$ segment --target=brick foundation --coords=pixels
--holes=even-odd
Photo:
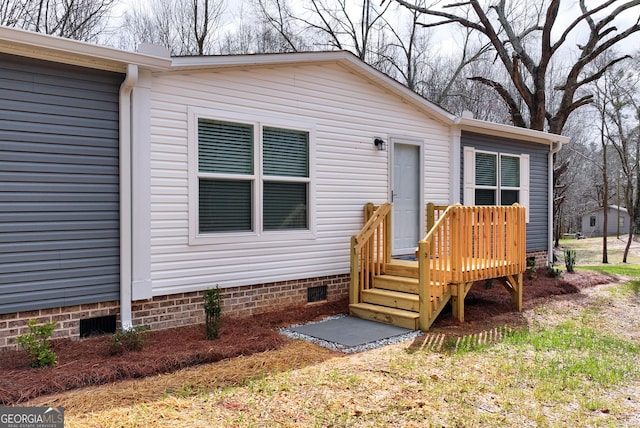
[[[340,275],[221,289],[223,315],[236,317],[247,316],[285,308],[307,304],[307,288],[327,285],[327,301],[336,301],[348,297],[349,274]],[[53,338],[79,338],[79,327],[81,319],[91,318],[109,315],[116,315],[120,326],[119,301],[111,301],[92,304],[53,308],[8,314],[0,314],[0,349],[15,349],[17,336],[28,333],[27,320],[36,319],[38,323],[57,322]],[[134,325],[147,325],[153,330],[204,323],[203,291],[156,297],[142,301],[132,302],[132,316]]]
[[[79,328],[81,319],[91,318],[119,314],[119,301],[81,305],[77,305],[65,307],[52,308],[7,314],[0,314],[0,350],[5,349],[15,349],[17,336],[28,333],[27,322],[31,319],[36,319],[39,325],[53,321],[57,322],[52,338],[58,338],[72,337],[79,338]]]
[[[547,251],[540,251],[536,252],[531,252],[526,254],[527,259],[531,257],[535,257],[536,264],[536,268],[545,268],[548,266],[548,262]]]

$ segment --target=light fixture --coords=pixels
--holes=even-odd
[[[374,140],[374,144],[376,148],[380,151],[382,151],[386,149],[386,144],[385,140],[376,137]]]

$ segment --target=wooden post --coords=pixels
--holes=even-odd
[[[427,205],[427,211],[426,215],[427,219],[427,226],[426,233],[428,234],[434,226],[435,224],[435,204],[431,202],[430,201]],[[431,243],[431,247],[430,251],[432,255],[435,251],[435,242],[432,238]]]
[[[522,312],[523,304],[522,300],[523,298],[523,273],[519,273],[515,275],[515,280],[516,284],[513,284],[516,292],[512,296],[512,303],[514,307],[518,312]]]
[[[359,268],[358,264],[359,262],[359,258],[356,249],[356,237],[352,235],[351,240],[350,281],[349,299],[349,303],[352,304],[359,303]]]
[[[430,201],[427,205],[427,226],[426,233],[428,233],[433,227],[435,223],[435,204],[431,202]]]
[[[392,243],[392,222],[391,218],[392,214],[392,209],[390,209],[385,219],[384,226],[384,266],[391,261]]]
[[[462,278],[459,278],[459,273],[457,268],[460,263],[460,238],[459,233],[461,224],[459,224],[460,214],[460,207],[457,206],[453,208],[451,213],[450,232],[450,263],[451,277],[454,282],[458,282]]]
[[[455,296],[452,296],[452,307],[453,317],[460,322],[464,322],[464,310],[465,288],[465,283],[459,282],[453,285],[456,289]]]
[[[427,331],[430,325],[431,310],[430,297],[431,279],[429,250],[430,244],[424,241],[420,241],[418,245],[419,280],[419,327],[421,331]]]
[[[364,223],[366,224],[373,214],[375,210],[374,208],[374,204],[370,202],[366,204],[365,205],[363,209],[364,219]]]

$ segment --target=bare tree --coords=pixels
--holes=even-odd
[[[311,40],[321,49],[332,49],[349,50],[366,62],[371,63],[371,55],[386,24],[383,16],[389,7],[389,4],[379,9],[375,0],[360,0],[356,2],[349,0],[308,0],[298,3],[299,7],[295,10],[284,0],[257,0],[260,11],[268,22],[289,42],[293,50],[300,50],[298,45],[292,40],[291,35],[302,31],[308,34],[304,39]]]
[[[214,37],[219,27],[221,17],[224,10],[224,0],[154,0],[149,7],[142,9],[133,9],[125,14],[123,28],[124,46],[137,45],[143,42],[158,44],[167,47],[173,55],[203,55],[213,53],[214,49]]]
[[[149,3],[149,9],[143,9],[135,8],[126,12],[123,18],[122,30],[120,40],[121,48],[136,49],[139,44],[144,43],[149,43],[163,46],[169,49],[172,53],[176,53],[178,44],[177,37],[173,28],[173,10],[169,2],[155,0]]]
[[[491,44],[496,56],[508,74],[515,94],[501,82],[479,75],[471,78],[494,89],[509,108],[512,123],[518,126],[560,134],[571,112],[593,101],[593,94],[577,95],[579,89],[598,79],[612,66],[629,57],[625,56],[615,57],[588,74],[586,66],[620,42],[640,30],[640,13],[632,14],[640,4],[640,0],[608,0],[591,9],[587,7],[584,0],[579,0],[580,12],[561,32],[554,42],[552,32],[558,21],[561,0],[552,0],[539,4],[512,2],[507,4],[506,0],[499,0],[492,4],[484,4],[479,0],[470,0],[438,7],[440,2],[428,7],[421,7],[407,0],[393,0],[404,6],[422,13],[429,20],[421,25],[426,28],[455,24],[472,30],[483,37]],[[579,55],[575,62],[567,68],[561,81],[552,89],[561,93],[557,105],[553,106],[548,104],[548,73],[553,59],[561,55],[572,35],[577,34],[577,28],[585,24],[589,30],[586,40],[578,45]],[[630,14],[635,17],[632,24],[619,30],[613,23],[621,14]]]
[[[296,19],[291,7],[287,0],[254,0],[256,8],[258,12],[259,19],[271,27],[277,33],[284,43],[281,50],[277,51],[292,52],[303,50],[305,45],[303,38],[299,35],[302,29],[296,27]],[[265,28],[262,34],[271,34]]]
[[[626,263],[633,236],[634,228],[638,219],[640,199],[640,103],[637,97],[638,87],[640,83],[637,73],[628,73],[622,68],[608,70],[601,82],[596,84],[597,96],[596,108],[600,114],[602,126],[602,139],[608,141],[618,154],[623,181],[622,185],[625,205],[630,218],[628,239],[623,256],[623,262]]]
[[[0,25],[4,25],[47,34],[84,41],[94,41],[102,32],[105,28],[109,13],[117,0],[3,0],[0,4]]]

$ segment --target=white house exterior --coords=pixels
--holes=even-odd
[[[608,209],[607,223],[605,228],[604,213],[604,209],[601,207],[581,216],[582,231],[582,235],[589,237],[598,237],[603,235],[605,229],[609,237],[617,233],[624,234],[628,234],[629,230],[630,217],[626,208],[610,205]]]
[[[364,203],[394,202],[394,254],[406,254],[425,233],[424,204],[450,204],[462,201],[460,182],[464,167],[461,140],[467,135],[490,137],[496,146],[511,141],[543,147],[549,155],[567,141],[565,137],[453,116],[346,52],[328,52],[235,56],[173,58],[123,52],[0,27],[0,52],[85,67],[113,70],[123,74],[120,89],[120,292],[118,300],[35,309],[27,313],[0,313],[0,348],[12,345],[29,317],[60,319],[59,336],[76,336],[80,319],[115,315],[123,326],[145,324],[155,329],[202,322],[202,291],[220,286],[227,315],[247,315],[307,303],[307,289],[325,285],[329,301],[346,297],[349,278],[349,238],[362,228]],[[549,216],[550,203],[542,208],[542,216]]]

